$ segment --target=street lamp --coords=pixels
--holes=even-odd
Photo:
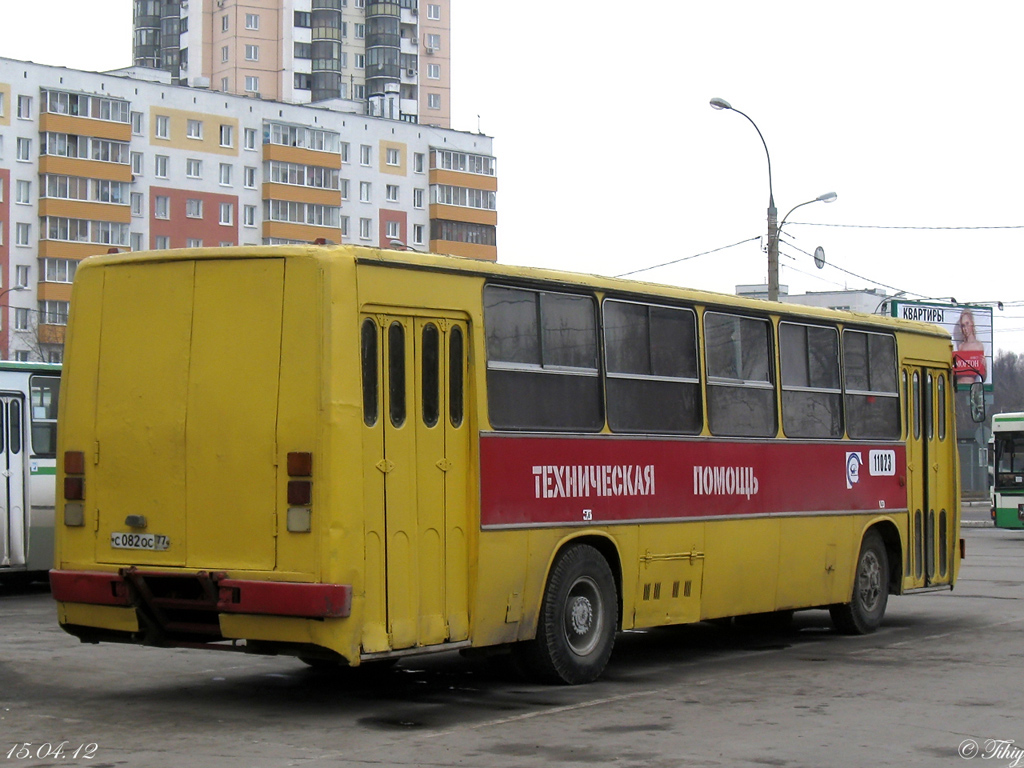
[[[16,292],[28,290],[28,286],[22,285],[18,285],[6,289],[0,290],[0,300],[7,294],[12,292]]]
[[[717,97],[710,100],[710,106],[717,110],[728,110],[736,112],[744,117],[753,125],[759,136],[765,149],[768,165],[769,201],[767,213],[768,225],[768,301],[779,301],[779,257],[778,253],[781,224],[777,223],[777,211],[775,207],[773,195],[770,155],[762,133],[753,120],[745,113],[732,107],[726,100]],[[814,199],[795,206],[782,218],[783,225],[787,217],[797,208],[815,202],[833,202],[838,198],[835,192],[829,192]]]

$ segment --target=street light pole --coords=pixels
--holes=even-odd
[[[719,98],[713,98],[710,102],[711,107],[718,110],[728,110],[736,112],[744,117],[753,125],[759,136],[765,149],[768,165],[769,201],[767,213],[768,227],[768,301],[779,301],[779,239],[782,225],[793,211],[802,206],[815,202],[833,202],[838,196],[833,192],[827,193],[807,202],[795,206],[783,218],[781,224],[778,222],[773,193],[770,155],[763,135],[753,120],[745,113],[733,107],[726,100]]]
[[[709,105],[716,110],[728,110],[736,112],[744,117],[753,125],[759,136],[765,149],[768,167],[769,195],[769,201],[767,213],[768,225],[768,300],[778,302],[779,282],[778,239],[777,211],[775,207],[773,193],[770,155],[763,135],[754,121],[745,113],[733,107],[726,100],[719,98],[712,98]]]

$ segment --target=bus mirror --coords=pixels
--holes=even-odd
[[[986,417],[985,410],[985,401],[984,384],[981,382],[973,382],[970,386],[970,407],[972,420],[976,423],[980,423],[984,421]]]

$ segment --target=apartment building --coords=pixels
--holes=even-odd
[[[450,127],[450,0],[252,0],[134,0],[134,64],[168,71],[173,83],[291,103],[309,103],[341,98],[360,102],[366,112],[416,123]]]
[[[174,85],[168,72],[139,68],[103,73],[85,72],[0,58],[0,354],[6,359],[60,361],[73,279],[79,260],[114,248],[130,250],[326,241],[388,247],[396,245],[495,261],[497,169],[490,137],[362,114],[359,105],[341,100],[317,105],[287,104]]]

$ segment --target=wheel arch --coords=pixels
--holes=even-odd
[[[894,521],[888,518],[881,518],[866,526],[862,534],[860,547],[864,539],[872,530],[880,536],[885,547],[888,560],[888,572],[887,577],[889,594],[898,595],[902,593],[903,575],[903,541],[898,528]]]

